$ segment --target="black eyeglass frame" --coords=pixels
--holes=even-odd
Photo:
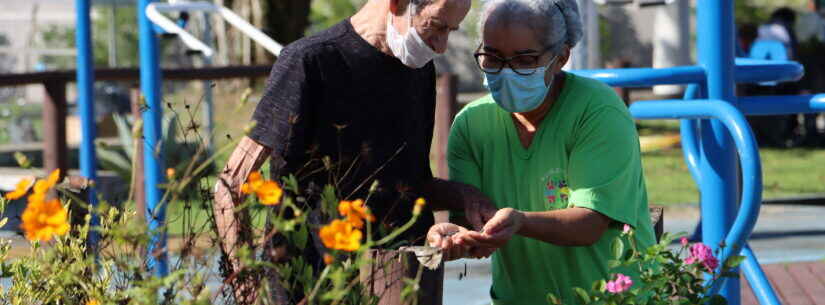
[[[478,68],[482,70],[483,72],[493,74],[498,74],[507,66],[517,74],[524,76],[528,76],[533,74],[542,66],[538,66],[534,68],[531,72],[527,73],[518,72],[523,69],[515,69],[511,64],[512,60],[519,57],[526,56],[534,58],[535,62],[538,63],[540,57],[552,49],[550,46],[542,50],[536,55],[526,54],[522,54],[509,57],[503,58],[495,54],[480,52],[483,44],[480,44],[475,53],[474,52],[474,57]],[[483,68],[479,58],[481,56],[490,56],[504,63],[499,69],[494,72],[490,72],[492,70]],[[555,62],[557,56],[554,56],[548,64],[549,65]]]

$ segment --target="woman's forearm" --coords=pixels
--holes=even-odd
[[[607,216],[592,210],[584,208],[569,208],[560,210],[536,212],[522,212],[524,215],[521,226],[517,234],[549,243],[561,246],[588,246],[593,244],[598,241],[607,229],[611,221]]]

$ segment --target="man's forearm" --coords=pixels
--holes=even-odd
[[[242,203],[244,198],[240,191],[240,187],[245,181],[251,172],[259,169],[269,154],[269,149],[244,136],[233,152],[224,168],[219,175],[215,190],[215,198],[213,207],[216,229],[218,231],[221,248],[229,262],[235,290],[236,301],[241,304],[249,304],[254,301],[256,288],[254,281],[248,281],[238,274],[243,269],[237,251],[244,246],[252,246],[252,235],[249,216],[246,210],[236,211],[236,207]]]
[[[496,208],[492,201],[478,189],[472,185],[435,178],[423,186],[423,190],[432,210],[448,210],[454,212],[463,212],[465,217],[457,217],[451,216],[450,221],[461,226],[476,230],[480,230],[486,220],[490,218],[495,212]]]
[[[423,192],[431,209],[438,210],[463,211],[465,206],[465,198],[472,196],[475,188],[469,185],[458,182],[449,181],[443,179],[435,178],[423,185]]]
[[[592,210],[583,208],[570,208],[558,210],[535,212],[521,212],[525,215],[520,229],[517,233],[523,236],[528,237],[561,246],[587,246],[597,242],[608,228],[611,221],[607,216]]]

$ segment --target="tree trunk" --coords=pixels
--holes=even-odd
[[[304,36],[305,31],[309,25],[309,16],[311,4],[311,0],[260,0],[266,3],[265,21],[267,28],[267,33],[277,42],[284,45],[288,44]]]

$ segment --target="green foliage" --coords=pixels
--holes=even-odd
[[[725,277],[735,277],[738,281],[738,273],[731,272],[744,260],[744,256],[734,255],[727,259],[718,270],[711,270],[701,263],[687,263],[685,258],[691,246],[686,243],[674,251],[668,248],[674,238],[668,232],[663,235],[660,242],[646,249],[638,249],[633,238],[634,231],[630,231],[616,238],[611,245],[614,259],[609,261],[610,278],[594,282],[589,291],[576,286],[573,291],[579,304],[598,304],[602,305],[627,304],[651,305],[692,304],[728,304],[721,295],[711,293],[711,287]],[[632,268],[637,270],[640,276],[628,289],[618,292],[609,291],[610,280],[616,277],[620,268]],[[549,304],[562,304],[562,300],[550,292],[547,298]],[[710,276],[710,282],[705,281],[706,276]],[[625,251],[625,245],[629,245],[629,249]]]
[[[174,163],[178,169],[163,186],[163,202],[179,203],[184,206],[183,213],[167,219],[167,224],[150,231],[138,215],[143,213],[122,202],[110,204],[102,199],[97,207],[91,207],[78,199],[76,193],[57,187],[63,203],[73,213],[98,214],[99,224],[92,225],[89,215],[73,225],[69,234],[56,237],[47,243],[31,242],[28,253],[10,258],[10,240],[0,237],[0,296],[0,305],[40,305],[85,304],[91,300],[104,304],[132,305],[145,304],[231,304],[234,293],[230,284],[236,279],[259,279],[250,282],[263,304],[273,299],[279,288],[285,288],[290,296],[305,295],[309,304],[329,305],[344,304],[376,304],[376,298],[368,293],[360,271],[387,267],[372,260],[370,251],[394,241],[393,237],[407,230],[418,219],[416,214],[402,226],[390,229],[385,236],[371,234],[371,222],[366,222],[366,233],[354,251],[328,249],[313,235],[331,219],[341,218],[337,206],[342,198],[334,186],[326,186],[323,195],[325,209],[310,209],[307,203],[322,196],[302,189],[297,176],[284,177],[278,181],[285,193],[276,205],[263,205],[255,195],[248,196],[235,208],[235,212],[249,215],[253,219],[267,219],[266,225],[247,228],[251,243],[236,248],[237,258],[242,267],[234,271],[227,255],[217,246],[226,241],[214,230],[203,229],[217,227],[212,211],[212,189],[215,181],[203,175],[219,155],[234,147],[237,141],[231,141],[211,154],[199,147],[198,152]],[[159,252],[146,253],[152,242],[149,237],[164,232],[173,224],[182,227],[181,234],[169,240],[170,270],[168,275],[160,277],[146,267],[150,258]],[[164,120],[164,137],[168,139],[185,138],[201,138],[193,124],[193,111]],[[140,136],[140,124],[131,127],[124,118],[116,119],[124,147],[122,153],[135,153],[131,142]],[[307,247],[313,247],[329,256],[327,265],[316,271],[300,253]],[[422,268],[418,277],[400,279],[407,297],[415,298]],[[210,213],[205,223],[194,220],[192,206],[197,206]],[[123,167],[122,172],[131,172],[131,160],[99,156]],[[287,250],[288,255],[279,261],[268,258],[272,246]],[[87,239],[92,233],[97,235],[96,248],[90,248]],[[331,171],[339,166],[324,158],[324,169]],[[0,216],[7,202],[0,198]],[[100,148],[101,152],[114,153],[106,148]]]
[[[307,31],[307,35],[313,34],[330,27],[353,15],[367,0],[314,0],[311,5],[310,18],[311,25]]]

